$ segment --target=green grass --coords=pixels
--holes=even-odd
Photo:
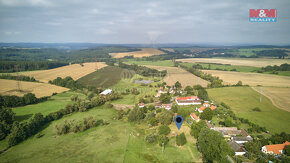
[[[30,105],[14,108],[12,109],[13,111],[16,115],[16,120],[20,121],[28,119],[31,117],[36,113],[42,113],[44,116],[49,114],[49,113],[57,111],[63,108],[69,103],[71,102],[70,100],[70,96],[78,94],[81,98],[83,95],[75,92],[67,91],[69,92],[61,93],[60,93],[51,97],[49,100],[41,103]]]
[[[234,69],[236,69],[236,71],[243,72],[252,72],[256,70],[258,70],[261,68],[249,66],[230,65],[224,64],[204,63],[181,63],[181,64],[186,66],[188,67],[192,67],[194,65],[198,65],[196,64],[202,65],[203,68],[209,68],[210,66],[210,69],[215,70],[223,70],[230,71]]]
[[[249,87],[226,87],[224,88],[220,88],[208,89],[208,93],[211,99],[218,102],[223,102],[230,106],[233,111],[239,117],[246,118],[255,123],[261,126],[265,127],[272,133],[279,133],[283,131],[288,132],[290,131],[290,123],[289,121],[290,113],[286,111],[276,108],[267,97],[263,96],[260,104],[260,94]],[[258,107],[263,111],[257,112],[251,110],[256,107]]]
[[[125,62],[123,63],[130,64],[145,65],[161,66],[169,67],[173,67],[174,65],[172,61],[171,60],[155,61],[142,61],[132,60],[128,60]]]
[[[103,88],[107,88],[118,83],[121,79],[122,77],[122,73],[126,71],[126,72],[129,70],[122,69],[124,68],[109,66],[106,67],[99,70],[89,74],[77,80],[79,82],[84,85],[91,86],[96,86],[97,88],[101,87]]]
[[[274,74],[271,72],[262,72],[265,74],[280,75],[281,76],[290,76],[290,71],[278,71],[277,70],[278,74]]]
[[[252,56],[257,54],[253,51],[269,50],[269,48],[248,48],[250,49],[246,48],[240,48],[242,49],[238,49],[238,52],[239,56],[248,56],[246,57]]]
[[[184,162],[197,161],[192,159],[188,147],[189,147],[193,154],[195,159],[199,159],[199,153],[194,143],[189,141],[185,146],[180,148],[175,146],[175,139],[174,137],[170,139],[170,143],[165,148],[164,154],[161,148],[157,144],[153,145],[144,142],[145,134],[137,125],[120,120],[118,121],[113,118],[117,110],[105,108],[102,106],[91,109],[87,112],[79,112],[66,116],[59,120],[53,121],[48,127],[41,131],[44,136],[40,138],[32,137],[25,141],[17,145],[12,147],[8,150],[0,155],[1,162],[115,162],[150,162],[154,161],[159,162],[174,162],[172,161]],[[98,119],[102,119],[109,122],[109,125],[94,127],[82,132],[72,134],[68,134],[60,136],[56,136],[55,125],[62,124],[67,120],[80,120],[88,116],[92,116]],[[0,141],[0,145],[5,145],[6,141]],[[144,124],[145,128],[145,133],[148,126]],[[140,136],[136,136],[136,133],[140,133]],[[0,147],[2,150],[5,147]]]

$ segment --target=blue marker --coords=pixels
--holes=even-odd
[[[179,131],[181,127],[183,122],[183,117],[179,115],[178,114],[175,118],[175,122],[177,126],[177,127]]]

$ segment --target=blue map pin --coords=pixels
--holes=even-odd
[[[179,115],[178,114],[175,118],[175,122],[178,129],[179,131],[181,127],[183,122],[183,117]]]

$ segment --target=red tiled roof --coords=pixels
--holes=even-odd
[[[196,100],[200,99],[196,96],[189,96],[185,97],[177,97],[176,100]]]
[[[202,111],[206,109],[206,107],[202,106],[199,108],[199,111]]]
[[[140,106],[144,106],[146,104],[142,103],[137,104]]]
[[[216,109],[216,106],[213,105],[209,108],[212,110]]]
[[[195,119],[195,120],[199,120],[199,116],[198,118],[195,113],[191,113],[191,115],[190,113],[191,117]]]
[[[290,145],[290,142],[286,141],[285,143],[281,144],[269,145],[265,145],[266,148],[269,153],[271,151],[275,154],[281,154],[281,152],[279,151],[284,150],[285,146],[286,146]]]
[[[207,103],[202,104],[205,106],[206,105],[210,105]]]

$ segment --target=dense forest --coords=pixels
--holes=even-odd
[[[38,62],[32,61],[0,61],[0,73],[7,73],[25,71],[40,70],[51,69],[67,65],[69,64],[64,62],[50,61],[36,61]]]

